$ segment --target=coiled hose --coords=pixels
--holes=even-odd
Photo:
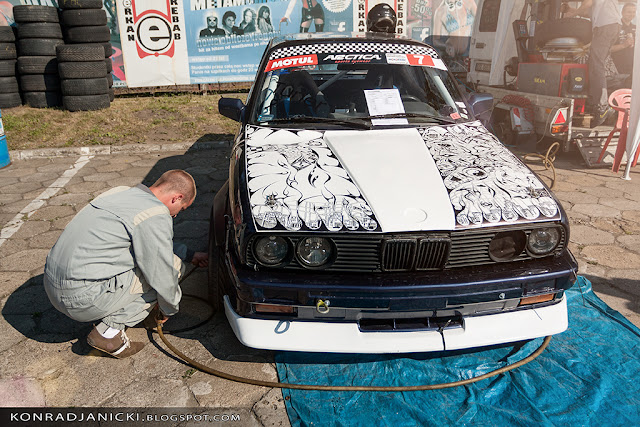
[[[177,356],[191,366],[203,372],[231,381],[258,386],[273,388],[326,391],[357,391],[390,392],[419,391],[434,390],[457,387],[473,383],[510,371],[526,364],[538,357],[546,348],[551,340],[551,336],[546,336],[539,348],[526,358],[514,363],[479,376],[468,379],[453,382],[427,385],[405,386],[336,386],[309,384],[294,384],[278,382],[266,381],[242,377],[214,369],[191,359],[176,348],[167,340],[162,330],[162,324],[158,322],[157,327],[157,331],[161,339],[168,348]]]
[[[556,173],[555,168],[553,163],[555,160],[555,156],[560,146],[559,142],[555,142],[551,144],[544,155],[536,153],[528,153],[523,156],[523,161],[527,161],[532,159],[541,160],[546,170],[551,170],[553,175],[551,182],[550,189],[554,188],[556,180]]]
[[[468,379],[446,383],[425,385],[407,386],[335,386],[311,384],[294,384],[278,382],[266,381],[243,377],[217,370],[191,359],[170,343],[163,332],[163,325],[160,319],[156,319],[156,326],[158,335],[169,350],[189,365],[205,373],[231,381],[258,386],[273,388],[327,391],[360,391],[383,392],[424,391],[457,387],[473,383],[513,370],[530,362],[539,356],[547,348],[552,336],[547,336],[539,347],[529,356],[519,361],[479,376]],[[197,267],[183,277],[180,282],[184,281]],[[196,328],[194,327],[181,329],[184,330]],[[196,327],[204,323],[200,322]],[[211,318],[210,316],[205,322]]]

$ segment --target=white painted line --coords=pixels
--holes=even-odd
[[[87,164],[93,156],[81,156],[78,160],[55,181],[37,197],[24,208],[10,221],[0,231],[0,246],[20,229],[25,220],[32,216],[37,210],[45,204],[47,199],[51,198],[63,188],[79,170]]]

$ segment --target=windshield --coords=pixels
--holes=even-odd
[[[471,119],[459,92],[446,68],[433,49],[420,45],[396,43],[320,43],[276,49],[272,51],[265,69],[259,74],[256,89],[258,98],[251,113],[250,122],[257,125],[296,124],[314,123],[317,127],[358,125],[366,122],[370,126],[447,123]],[[304,52],[323,52],[310,54]]]

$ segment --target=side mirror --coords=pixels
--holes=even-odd
[[[218,103],[218,109],[220,114],[233,120],[238,122],[242,121],[244,114],[245,106],[243,102],[239,99],[235,98],[221,98]]]
[[[493,107],[493,95],[486,93],[474,93],[469,96],[468,101],[474,116],[479,119],[484,123],[488,122],[490,118]]]

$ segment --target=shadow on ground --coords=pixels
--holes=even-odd
[[[227,179],[228,172],[230,145],[222,141],[218,147],[200,150],[192,147],[182,155],[159,158],[142,180],[143,184],[150,186],[165,172],[172,169],[185,169],[195,178],[198,193],[193,205],[174,219],[174,240],[183,242],[196,251],[207,251],[210,210],[214,195]],[[232,361],[269,361],[273,359],[271,352],[249,349],[237,341],[223,313],[214,314],[207,301],[207,269],[197,269],[181,285],[184,295],[179,313],[165,325],[168,339],[173,337],[198,340],[214,358]],[[51,343],[73,342],[72,351],[77,355],[97,354],[94,350],[86,344],[86,336],[92,328],[92,323],[81,323],[68,318],[53,308],[43,287],[43,275],[41,274],[26,281],[8,297],[1,313],[8,324],[20,334],[36,342]],[[171,357],[176,358],[160,345],[151,340],[155,346]],[[198,139],[211,141],[211,134],[207,134]],[[188,265],[187,272],[195,267]],[[150,340],[154,333],[148,332]]]
[[[624,304],[627,309],[640,316],[640,301],[637,295],[638,295],[640,288],[640,280],[636,280],[619,277],[615,277],[611,279],[604,278],[593,275],[585,274],[584,277],[588,279],[592,284],[593,290],[598,294],[607,295],[620,300],[625,300]]]

